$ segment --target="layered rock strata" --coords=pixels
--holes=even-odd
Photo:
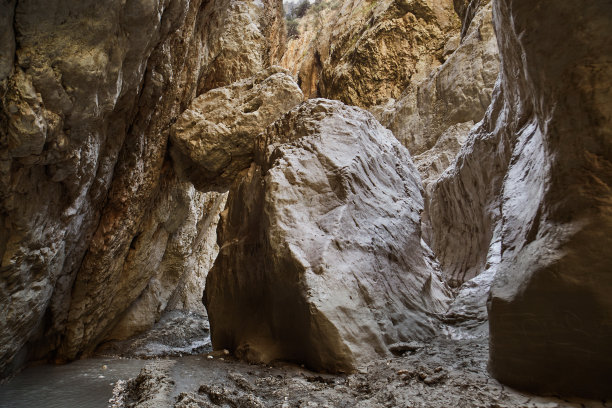
[[[214,349],[227,348],[249,361],[266,362],[276,359],[300,361],[315,369],[333,371],[350,371],[368,359],[389,354],[388,345],[401,341],[427,338],[436,332],[436,315],[446,310],[449,295],[439,276],[432,254],[421,238],[420,213],[423,207],[420,179],[405,148],[367,112],[335,101],[311,100],[292,110],[258,137],[255,163],[233,185],[218,231],[221,250],[207,279],[205,301],[210,319]]]
[[[153,297],[134,315],[143,315],[136,327],[145,327],[170,304],[194,304],[192,296],[183,292],[192,283],[192,265],[205,263],[205,255],[195,255],[199,246],[213,247],[206,236],[214,233],[212,213],[222,198],[199,192],[175,174],[166,154],[169,127],[199,93],[256,73],[268,64],[280,44],[272,44],[271,38],[281,39],[282,22],[264,17],[278,6],[278,1],[255,2],[232,0],[89,1],[71,2],[27,0],[0,3],[2,24],[0,52],[0,82],[2,106],[0,117],[0,244],[1,263],[0,298],[0,372],[5,373],[25,359],[43,356],[59,348],[59,357],[70,359],[94,348],[125,315],[125,311],[145,293]],[[182,294],[165,285],[162,281],[177,285]],[[263,27],[266,21],[275,21],[272,26]],[[231,60],[232,72],[225,70]]]

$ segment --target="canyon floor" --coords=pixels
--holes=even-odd
[[[426,343],[403,343],[398,346],[392,358],[375,360],[364,366],[356,373],[345,375],[332,375],[313,372],[302,366],[283,362],[266,365],[247,364],[222,351],[210,351],[210,343],[204,344],[201,339],[206,331],[206,321],[194,315],[184,316],[176,314],[163,319],[152,331],[129,342],[111,344],[102,351],[107,357],[119,355],[123,358],[146,357],[150,359],[137,377],[118,381],[114,384],[113,397],[110,403],[113,408],[130,407],[168,407],[185,408],[208,407],[455,407],[547,407],[612,407],[612,402],[587,400],[563,399],[557,396],[535,396],[504,386],[491,377],[487,371],[488,349],[487,324],[471,325],[463,323],[445,326],[445,334]],[[165,357],[152,357],[161,352]]]
[[[193,313],[172,312],[163,317],[153,329],[129,341],[109,343],[99,349],[96,357],[61,366],[40,366],[29,368],[0,387],[0,407],[26,407],[43,400],[50,407],[76,406],[83,407],[139,408],[282,407],[513,407],[545,408],[566,407],[612,407],[612,402],[561,398],[557,396],[536,396],[504,386],[490,376],[487,370],[488,352],[487,323],[465,320],[446,325],[439,336],[426,343],[403,343],[396,346],[394,357],[372,361],[353,374],[335,375],[314,372],[296,364],[277,362],[270,365],[257,365],[245,363],[222,351],[212,351],[208,334],[208,323],[204,315]]]
[[[205,355],[185,356],[180,358],[151,360],[136,378],[127,382],[121,381],[115,385],[113,407],[151,407],[155,406],[194,407],[439,407],[610,407],[612,403],[603,401],[573,400],[530,395],[504,386],[490,377],[486,369],[488,350],[487,339],[483,337],[472,339],[436,339],[428,344],[414,345],[404,355],[372,362],[356,373],[348,375],[329,375],[312,372],[302,367],[286,363],[268,365],[250,365],[218,352]]]

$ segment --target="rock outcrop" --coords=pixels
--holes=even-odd
[[[612,253],[612,68],[612,46],[609,41],[609,28],[612,23],[612,5],[606,1],[594,1],[583,4],[565,0],[533,8],[531,2],[498,0],[495,12],[497,34],[500,40],[503,65],[501,80],[507,115],[501,125],[512,130],[516,140],[502,193],[501,262],[492,288],[489,308],[490,328],[490,370],[499,380],[514,386],[538,392],[552,392],[600,398],[611,397],[610,380],[612,376]]]
[[[481,1],[477,13],[468,26],[464,38],[459,39],[458,34],[447,42],[445,53],[446,61],[439,67],[433,70],[425,81],[412,81],[398,101],[391,100],[388,104],[374,109],[375,114],[410,151],[425,183],[429,184],[435,181],[452,163],[466,139],[471,128],[484,117],[485,112],[491,101],[491,96],[499,71],[499,58],[495,34],[493,28],[491,6],[490,2]]]
[[[504,122],[506,113],[498,88],[486,116],[480,125],[472,131],[453,165],[431,187],[431,195],[428,201],[428,217],[430,224],[430,244],[440,262],[446,279],[451,286],[458,286],[476,276],[488,267],[487,259],[495,259],[495,255],[489,250],[500,252],[499,244],[499,229],[498,224],[501,218],[499,197],[510,158],[512,134],[510,130],[495,130]]]
[[[493,28],[490,0],[474,0],[471,4],[455,1],[454,6],[464,23],[463,28],[454,20],[451,2],[377,2],[368,6],[358,2],[324,2],[300,19],[299,36],[290,41],[282,63],[295,74],[306,97],[324,96],[367,107],[410,150],[426,187],[433,183],[453,162],[472,127],[482,119],[491,101],[491,95],[499,70],[498,50]],[[402,40],[389,40],[398,35]]]
[[[226,187],[230,185],[240,171],[247,169],[252,161],[255,137],[271,123],[302,101],[303,95],[299,88],[287,71],[279,67],[271,67],[248,79],[236,82],[228,86],[212,90],[196,98],[187,110],[183,112],[171,129],[171,140],[174,146],[173,157],[180,174],[202,188],[213,186]]]
[[[302,32],[310,32],[305,39],[296,39],[289,42],[289,51],[283,60],[284,66],[298,72],[299,82],[306,97],[322,97],[340,100],[348,104],[365,107],[381,104],[392,98],[397,99],[410,82],[417,78],[424,79],[431,69],[441,64],[445,42],[459,25],[451,0],[424,1],[384,0],[378,1],[352,0],[339,2],[323,2],[324,6],[334,9],[315,16],[307,16],[300,28]]]
[[[258,138],[255,163],[233,184],[219,228],[220,253],[207,279],[205,301],[210,319],[213,348],[226,348],[251,361],[266,362],[276,359],[300,360],[313,368],[331,371],[350,371],[368,359],[389,354],[388,346],[399,341],[428,338],[435,332],[436,315],[446,310],[449,294],[439,276],[433,256],[421,238],[420,213],[423,207],[420,179],[406,149],[367,112],[335,101],[315,99],[302,104],[273,124]]]
[[[151,298],[132,309],[131,316],[142,315],[139,322],[152,322],[170,303],[178,307],[194,303],[192,294],[183,292],[193,284],[191,271],[201,275],[208,255],[196,253],[199,246],[214,248],[214,214],[224,198],[193,190],[193,186],[176,176],[166,154],[169,127],[199,93],[252,75],[268,65],[282,47],[281,22],[268,16],[278,13],[279,1],[214,0],[94,1],[71,2],[31,0],[0,2],[1,29],[0,62],[0,251],[1,263],[0,300],[0,376],[27,359],[42,357],[57,349],[59,359],[71,359],[93,349],[125,317],[126,310],[142,296]],[[177,284],[175,292],[165,284],[160,281]]]
[[[608,398],[612,363],[611,337],[612,306],[608,293],[612,285],[610,248],[611,225],[610,212],[612,172],[610,146],[612,73],[609,60],[612,53],[606,30],[612,20],[612,9],[607,2],[599,1],[579,5],[568,0],[534,7],[531,2],[498,0],[493,3],[495,27],[501,54],[502,69],[487,116],[472,132],[452,168],[434,185],[429,207],[433,228],[433,247],[442,264],[452,266],[451,274],[459,283],[485,270],[494,275],[489,304],[490,334],[490,369],[494,376],[509,385],[533,391]],[[570,33],[564,28],[571,25],[575,29]]]

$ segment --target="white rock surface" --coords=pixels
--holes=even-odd
[[[276,359],[300,360],[313,368],[334,371],[349,371],[372,357],[389,355],[387,346],[393,343],[427,338],[434,333],[437,324],[436,315],[446,310],[449,294],[441,280],[430,252],[421,239],[420,214],[423,208],[420,179],[406,149],[367,112],[329,100],[311,100],[297,107],[267,129],[258,139],[255,164],[233,185],[219,229],[220,254],[207,279],[205,298],[211,324],[213,348],[226,348],[251,361],[266,362]]]

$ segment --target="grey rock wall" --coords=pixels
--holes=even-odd
[[[485,118],[471,133],[455,162],[432,187],[428,210],[432,226],[432,246],[441,262],[458,284],[485,271],[487,276],[479,281],[493,281],[488,306],[490,325],[490,372],[501,381],[512,386],[533,391],[602,398],[610,395],[609,385],[612,351],[610,347],[612,307],[608,293],[612,285],[610,246],[610,184],[611,180],[610,115],[611,48],[607,39],[612,9],[606,1],[594,1],[586,4],[564,1],[533,6],[533,1],[493,1],[494,24],[500,49],[502,71]]]
[[[501,198],[502,225],[501,230],[502,254],[498,273],[492,287],[489,307],[490,329],[490,369],[494,376],[510,385],[535,391],[604,398],[612,396],[609,380],[612,376],[612,254],[612,67],[612,46],[608,40],[612,21],[612,5],[606,1],[543,3],[534,8],[532,2],[499,0],[495,4],[495,18],[504,67],[501,81],[506,93],[508,116],[506,127],[516,124],[514,132],[516,139]]]

